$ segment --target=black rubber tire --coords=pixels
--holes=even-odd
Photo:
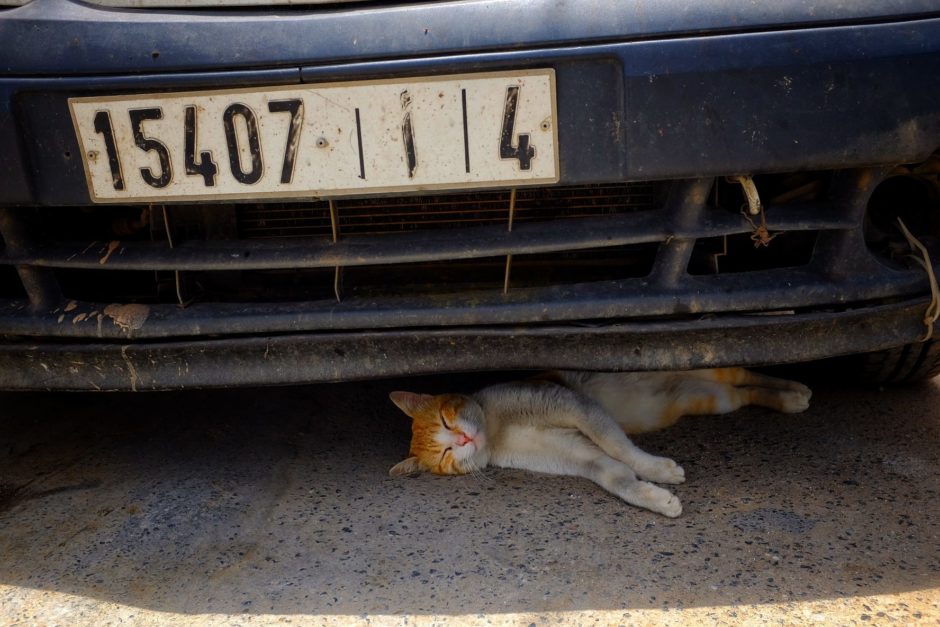
[[[840,374],[859,383],[877,385],[901,385],[921,383],[940,374],[940,340],[930,340],[922,343],[910,344],[891,349],[840,358],[839,366],[845,369]]]

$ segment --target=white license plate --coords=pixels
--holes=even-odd
[[[272,197],[321,197],[434,189],[453,189],[553,183],[559,179],[557,123],[553,69],[291,86],[140,95],[76,98],[69,100],[74,127],[80,142],[89,191],[94,202],[159,201]]]

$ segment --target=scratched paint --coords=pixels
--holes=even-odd
[[[114,252],[120,245],[120,241],[111,241],[108,245],[105,255],[99,260],[99,264],[102,265],[106,264],[109,259]]]

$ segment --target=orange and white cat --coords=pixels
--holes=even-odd
[[[390,396],[393,402],[413,419],[410,456],[390,469],[391,475],[411,475],[426,471],[443,475],[473,473],[488,465],[587,478],[629,503],[673,518],[683,511],[677,496],[651,483],[678,484],[685,480],[684,470],[671,459],[651,455],[636,447],[627,436],[673,425],[681,416],[726,413],[750,404],[790,413],[806,410],[812,391],[800,383],[754,373],[738,367],[684,372],[607,373],[559,371],[547,373],[535,379],[491,386],[471,395],[447,394],[435,396],[394,391]]]

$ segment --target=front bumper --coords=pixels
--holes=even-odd
[[[0,385],[1,389],[134,391],[307,383],[494,369],[656,370],[705,368],[745,364],[760,365],[805,361],[866,350],[882,349],[917,341],[924,333],[923,314],[928,299],[834,313],[814,313],[797,316],[736,316],[667,323],[628,323],[599,327],[553,326],[518,328],[467,328],[395,330],[346,333],[295,334],[189,341],[114,343],[28,342],[0,344]]]
[[[886,265],[869,250],[863,231],[868,198],[894,165],[925,160],[940,144],[940,68],[940,20],[915,2],[902,17],[880,15],[875,3],[857,3],[852,14],[811,20],[793,8],[738,15],[734,33],[707,11],[685,14],[663,2],[639,23],[615,9],[552,20],[554,3],[468,2],[285,15],[106,11],[61,0],[37,0],[0,14],[0,38],[9,42],[0,80],[0,147],[3,265],[16,267],[24,289],[0,300],[0,388],[141,389],[310,381],[485,368],[661,369],[790,362],[897,346],[921,337],[929,287],[923,272]],[[28,223],[31,211],[57,206],[65,213],[90,205],[66,100],[73,96],[443,74],[552,66],[557,76],[561,186],[668,180],[669,196],[658,211],[570,224],[523,225],[509,233],[479,226],[455,236],[414,233],[396,239],[298,243],[197,242],[171,250],[129,242],[105,264],[89,242],[48,241]],[[106,274],[145,269],[177,273],[406,264],[615,247],[653,246],[649,273],[620,279],[400,297],[234,302],[142,302],[77,298],[62,290],[61,273],[78,269]],[[753,228],[740,215],[716,215],[708,209],[716,176],[838,169],[824,197],[812,204],[768,210],[772,230],[814,235],[812,252],[805,264],[710,276],[690,275],[687,268],[697,241],[746,234]],[[543,10],[541,19],[518,22],[520,7]],[[443,19],[443,8],[467,13],[466,20]]]

